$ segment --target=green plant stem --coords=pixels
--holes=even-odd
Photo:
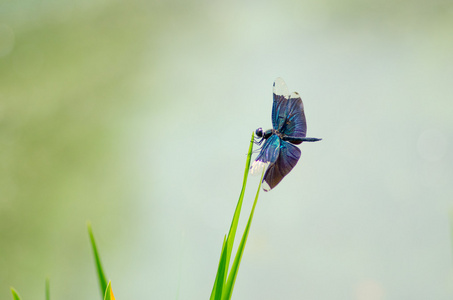
[[[49,278],[46,278],[45,287],[45,298],[46,300],[50,300],[50,282]]]
[[[253,149],[254,133],[252,133],[246,161],[242,187],[241,191],[235,211],[233,217],[229,232],[226,238],[223,243],[222,248],[221,254],[215,280],[211,294],[210,299],[213,300],[219,300],[222,298],[220,297],[224,292],[224,286],[226,282],[226,278],[228,277],[228,269],[233,245],[235,236],[237,230],[238,222],[241,210],[247,182],[250,166],[251,157]]]
[[[261,188],[261,184],[264,174],[264,169],[263,171],[254,202],[248,221],[236,254],[235,259],[231,268],[231,271],[228,277],[227,281],[224,295],[222,296],[222,300],[227,300],[231,299],[232,294],[237,275],[239,267],[245,246],[252,221],[259,194]]]
[[[232,252],[233,244],[238,224],[240,214],[243,202],[246,186],[247,181],[250,170],[251,155],[253,150],[254,134],[252,132],[246,163],[246,167],[244,172],[243,183],[241,191],[236,209],[234,215],[230,228],[227,241],[228,248],[227,252],[230,253]],[[226,265],[229,266],[230,256],[229,254],[227,257]],[[228,272],[228,266],[226,270]]]
[[[91,243],[92,245],[94,258],[95,258],[96,267],[100,286],[101,294],[102,299],[104,299],[106,289],[108,284],[102,266],[99,254],[96,245],[90,222],[87,222],[87,226]]]

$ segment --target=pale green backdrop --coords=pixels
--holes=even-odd
[[[11,299],[9,287],[14,286],[25,300],[44,299],[44,278],[50,277],[52,299],[100,299],[85,222],[91,220],[106,270],[117,299],[207,299],[211,291],[223,236],[227,232],[240,190],[250,134],[258,127],[271,128],[272,84],[276,77],[283,77],[291,91],[298,91],[304,100],[309,136],[322,137],[323,142],[301,144],[302,156],[298,165],[273,192],[261,194],[232,299],[325,299],[350,300],[453,299],[453,268],[448,215],[453,203],[453,3],[446,1],[170,1],[58,1],[54,0],[28,1],[0,1],[0,299]],[[251,177],[244,209],[248,210],[259,179]]]

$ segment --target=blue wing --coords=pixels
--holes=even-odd
[[[282,78],[278,78],[274,81],[273,90],[273,97],[272,120],[273,129],[277,130],[282,127],[285,121],[286,117],[286,110],[287,102],[290,96],[289,95],[288,89],[285,83]]]
[[[274,83],[272,118],[273,128],[288,137],[306,137],[307,128],[303,104],[299,94],[295,92],[289,95],[287,87],[283,80],[281,78],[277,78]]]
[[[290,143],[281,140],[279,150],[279,154],[275,162],[270,164],[264,176],[263,181],[263,187],[264,191],[268,191],[274,188],[294,167],[297,163],[301,155],[300,149]]]
[[[265,141],[263,146],[259,154],[255,160],[251,165],[250,170],[251,168],[251,174],[254,175],[261,174],[262,170],[270,164],[274,163],[278,158],[280,151],[280,147],[281,141],[280,137],[276,135],[272,135]]]
[[[274,163],[277,159],[279,155],[279,151],[280,145],[283,141],[276,135],[273,135],[267,139],[264,144],[259,154],[255,160],[256,161],[260,161],[264,163]]]

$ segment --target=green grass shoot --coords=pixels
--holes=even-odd
[[[13,297],[14,300],[19,300],[21,299],[17,292],[14,288],[11,287],[11,290]]]
[[[212,300],[224,300],[231,299],[232,292],[244,249],[248,234],[251,224],[261,185],[260,182],[258,189],[250,216],[235,257],[230,273],[228,273],[233,245],[236,233],[246,187],[249,172],[254,139],[254,133],[252,133],[250,144],[247,157],[246,164],[241,192],[238,201],[233,217],[228,235],[224,237],[220,259],[216,276],[210,298]]]
[[[99,254],[96,245],[90,222],[87,222],[87,226],[93,251],[93,253],[95,260],[96,268],[98,276],[100,286],[101,294],[102,299],[104,299],[106,288],[107,290],[107,282],[106,277],[103,270]]]
[[[109,281],[105,291],[105,295],[103,299],[106,300],[115,300],[115,298],[113,294],[111,286],[111,282]]]
[[[233,290],[239,267],[245,246],[247,239],[252,220],[257,202],[259,194],[264,173],[264,169],[263,171],[254,202],[247,224],[245,229],[240,243],[229,275],[228,274],[228,279],[226,283],[225,293],[223,294],[222,299],[228,300],[232,298],[231,297]]]
[[[49,278],[46,278],[45,287],[45,298],[46,300],[50,300],[50,282]]]

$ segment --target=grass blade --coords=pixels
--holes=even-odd
[[[109,281],[105,291],[104,300],[115,300],[111,286],[111,282]]]
[[[104,297],[107,286],[107,282],[106,277],[104,273],[100,259],[100,257],[98,253],[95,241],[90,222],[87,222],[88,233],[89,233],[91,243],[95,260],[97,272],[98,275],[101,292],[101,297]]]
[[[241,191],[238,202],[232,221],[228,235],[227,242],[228,247],[227,252],[226,271],[227,273],[230,260],[232,250],[238,223],[241,210],[247,181],[250,168],[251,157],[253,149],[254,133],[252,133],[248,152],[247,156],[246,165],[244,173],[243,183]]]
[[[247,224],[245,229],[234,260],[224,291],[225,291],[222,297],[223,300],[227,300],[231,299],[232,293],[239,268],[239,267],[243,253],[252,221],[260,190],[261,186],[262,179],[264,175],[264,169],[263,171],[254,202]]]
[[[14,288],[11,287],[11,290],[13,297],[14,300],[19,300],[21,299],[17,292]]]
[[[46,300],[50,300],[50,283],[49,278],[46,278],[45,287],[45,298]]]
[[[218,289],[222,290],[225,282],[224,281],[225,266],[226,258],[226,237],[225,235],[220,258],[218,268],[214,284],[213,289],[211,293],[210,300],[221,299],[216,296]],[[222,277],[222,280],[219,279]]]
[[[252,133],[251,139],[248,151],[241,192],[238,201],[233,217],[229,232],[227,237],[222,247],[222,252],[213,288],[211,294],[210,299],[221,299],[216,297],[218,290],[221,289],[223,294],[223,287],[225,283],[225,278],[227,278],[231,254],[235,236],[237,230],[238,222],[241,210],[246,187],[247,178],[249,173],[251,157],[253,149],[254,133]],[[220,281],[220,277],[219,272],[223,271],[224,273],[222,277],[224,281]],[[224,264],[222,262],[224,258]]]
[[[216,286],[215,297],[214,299],[216,299],[220,300],[222,296],[223,290],[225,285],[226,271],[229,268],[226,264],[227,252],[228,246],[228,242],[225,236],[224,241],[224,245],[219,265],[218,272],[216,276],[218,279]]]

